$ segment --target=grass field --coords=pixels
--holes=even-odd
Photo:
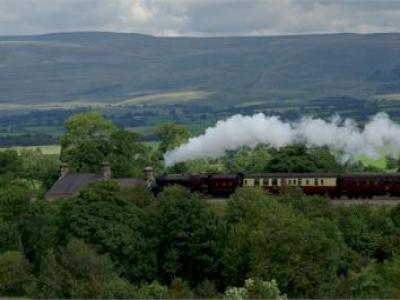
[[[22,146],[7,148],[0,148],[0,151],[10,149],[14,149],[18,151],[19,152],[22,150],[33,150],[40,149],[43,154],[49,155],[53,155],[60,154],[61,148],[61,146],[59,145],[42,145],[40,146]]]
[[[369,166],[384,170],[388,169],[387,168],[387,161],[385,157],[383,156],[382,156],[378,158],[372,158],[368,156],[364,155],[359,158],[359,159],[361,163],[365,166]]]
[[[380,100],[384,100],[399,101],[400,99],[400,94],[398,93],[394,93],[390,94],[383,94],[374,96],[373,99]]]
[[[160,105],[167,104],[167,105],[179,103],[180,104],[205,99],[213,93],[199,90],[177,90],[172,92],[159,93],[155,92],[144,96],[131,97],[127,99],[111,103],[107,103],[92,101],[88,101],[83,99],[61,102],[51,102],[43,104],[30,104],[28,109],[32,111],[37,110],[47,111],[45,110],[62,109],[93,108],[97,108],[101,109],[113,107],[122,107],[136,105]],[[0,111],[26,111],[28,107],[24,104],[0,103]]]
[[[50,155],[56,155],[60,154],[61,149],[61,145],[44,145],[40,146],[21,146],[6,148],[0,148],[0,152],[9,149],[14,149],[18,151],[19,152],[22,150],[33,150],[40,149],[43,154]],[[153,141],[155,142],[144,142],[144,144],[153,148],[155,148],[158,146],[159,142]]]
[[[136,97],[131,98],[117,103],[115,106],[137,105],[141,104],[154,105],[191,102],[191,101],[204,99],[208,97],[211,93],[203,91],[197,90],[183,90],[179,91],[164,93],[156,93],[148,95]]]

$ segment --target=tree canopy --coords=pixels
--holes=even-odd
[[[148,164],[151,159],[149,148],[140,142],[140,137],[138,133],[128,131],[124,129],[117,128],[113,123],[97,113],[83,113],[70,117],[66,122],[66,130],[61,139],[61,161],[67,162],[72,169],[81,172],[97,172],[102,161],[106,160],[110,162],[113,172],[116,177],[123,177],[138,176],[141,172],[144,166]]]
[[[175,148],[184,143],[188,141],[191,136],[190,132],[185,126],[177,124],[165,124],[157,128],[156,133],[160,141],[159,149],[161,153],[164,153]]]

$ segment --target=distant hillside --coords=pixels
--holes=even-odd
[[[348,34],[266,37],[198,38],[178,38],[156,37],[134,34],[102,33],[68,33],[36,36],[0,37],[0,103],[25,104],[41,104],[65,102],[120,103],[125,104],[148,103],[167,103],[183,101],[201,101],[210,104],[227,105],[274,101],[300,101],[332,96],[369,97],[378,94],[400,94],[400,34]]]

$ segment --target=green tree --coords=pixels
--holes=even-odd
[[[260,145],[252,149],[249,147],[241,147],[239,150],[229,151],[220,159],[228,172],[234,172],[232,173],[240,172],[257,173],[262,172],[267,168],[271,158],[270,150],[264,145]]]
[[[58,178],[59,174],[59,157],[56,155],[47,155],[43,154],[39,147],[35,150],[28,150],[24,149],[20,151],[20,156],[22,163],[21,170],[21,175],[22,177],[30,180],[32,185],[35,185],[38,181],[46,190],[50,188]]]
[[[6,221],[0,217],[0,253],[7,251],[16,250],[21,250],[22,248],[20,233],[18,228],[18,224],[15,222],[10,221]]]
[[[140,185],[139,185],[132,188],[128,189],[129,198],[136,206],[141,208],[145,208],[149,206],[153,203],[155,202],[155,197],[151,190],[146,186]]]
[[[10,182],[5,186],[0,186],[0,216],[6,221],[18,222],[23,219],[21,218],[26,212],[29,206],[30,202],[31,193],[27,185],[21,182],[17,182]]]
[[[40,262],[40,266],[38,274],[37,282],[36,286],[35,297],[40,298],[48,298],[52,299],[65,297],[69,293],[65,293],[63,279],[64,275],[64,271],[57,260],[56,256],[53,249],[48,249],[46,253],[40,253],[43,257]]]
[[[166,299],[169,297],[168,288],[167,286],[164,286],[159,283],[160,282],[154,281],[152,283],[148,284],[142,284],[138,290],[136,298],[141,299]]]
[[[111,151],[111,147],[110,138],[112,133],[116,131],[115,125],[110,121],[105,119],[98,113],[84,113],[72,116],[66,121],[65,132],[61,139],[61,160],[70,164],[70,166],[78,171],[97,171],[99,165]]]
[[[231,197],[227,204],[227,208],[226,215],[227,220],[231,225],[237,222],[244,221],[250,223],[257,220],[255,217],[259,215],[261,210],[262,212],[271,200],[271,197],[265,193],[262,189],[258,188],[246,187],[236,189],[236,191]]]
[[[346,243],[350,248],[359,253],[366,256],[373,257],[379,252],[385,251],[379,248],[383,243],[382,238],[393,233],[394,227],[392,219],[382,210],[363,205],[364,206],[337,207],[337,222]]]
[[[314,147],[310,149],[309,150],[309,155],[315,167],[314,172],[341,172],[343,171],[343,167],[332,153],[327,147]]]
[[[224,294],[224,299],[280,299],[282,300],[287,299],[286,295],[282,295],[277,284],[275,280],[268,281],[264,281],[257,279],[247,279],[245,282],[245,286],[241,288],[232,287],[227,289]]]
[[[399,165],[399,161],[395,158],[391,156],[385,156],[386,164],[385,168],[388,170],[398,170]]]
[[[256,200],[258,197],[263,199],[259,191],[252,191],[244,189],[231,199],[228,208],[227,215],[229,222],[229,231],[224,258],[225,272],[228,284],[237,284],[247,276],[268,280],[276,279],[287,294],[294,297],[315,297],[328,296],[335,292],[332,288],[337,281],[337,273],[342,267],[343,257],[346,252],[346,247],[334,222],[320,218],[313,220],[270,198],[268,201]],[[250,203],[246,204],[246,198],[253,198],[255,203]]]
[[[271,158],[265,171],[274,172],[337,172],[342,170],[342,168],[327,148],[317,148],[307,149],[305,145],[299,144],[284,147],[278,150],[271,149]]]
[[[398,298],[400,294],[400,288],[399,284],[400,280],[400,256],[395,256],[389,260],[385,261],[382,268],[383,278],[382,289],[382,293],[381,297],[388,298]]]
[[[400,255],[400,229],[396,228],[393,232],[394,233],[387,234],[383,234],[380,239],[379,237],[378,240],[379,240],[378,249],[376,252],[375,258],[380,261],[391,258],[391,257]]]
[[[13,150],[3,150],[5,151],[0,151],[0,175],[5,175],[16,176],[20,174],[21,166],[21,160],[19,156],[17,151]]]
[[[112,133],[110,137],[110,142],[112,146],[110,152],[107,156],[107,158],[110,162],[113,174],[116,177],[134,177],[132,176],[142,177],[143,172],[143,168],[151,163],[150,158],[151,152],[150,148],[140,143],[139,139],[140,135],[137,133],[128,131],[123,129],[119,129]]]
[[[351,297],[364,299],[371,298],[377,299],[381,297],[381,290],[384,282],[382,276],[376,263],[375,262],[371,262],[363,267],[358,272],[350,271],[348,276],[351,284]]]
[[[120,273],[133,281],[153,279],[156,266],[156,261],[155,250],[153,250],[154,239],[147,230],[148,222],[145,212],[135,205],[129,198],[129,194],[119,186],[116,182],[110,181],[98,182],[82,190],[77,198],[66,201],[61,212],[62,218],[62,235],[64,238],[70,235],[83,239],[86,242],[95,245],[100,253],[107,253],[115,263]]]
[[[222,256],[223,266],[223,274],[225,283],[229,285],[237,286],[242,284],[246,277],[250,275],[250,244],[248,238],[249,230],[258,223],[258,218],[262,212],[266,210],[268,203],[271,199],[263,190],[255,188],[244,187],[236,190],[235,194],[232,195],[228,202],[225,217],[229,226],[228,236],[224,248],[224,252]]]
[[[206,299],[213,299],[220,298],[220,296],[217,290],[215,282],[214,282],[207,279],[198,284],[194,290],[195,298]]]
[[[113,265],[108,257],[103,255],[98,255],[94,249],[80,240],[72,239],[67,245],[65,249],[62,249],[60,256],[60,264],[63,270],[63,288],[66,298],[83,298],[87,299],[94,298],[114,298],[108,287],[108,284],[116,275],[113,269]]]
[[[193,298],[193,293],[191,289],[190,288],[189,284],[180,278],[174,278],[170,284],[169,287],[169,298],[174,299],[189,299]]]
[[[123,278],[117,276],[113,276],[113,277],[106,285],[109,292],[112,296],[113,299],[132,299],[136,298],[145,299],[143,298],[138,296],[138,293],[136,288],[127,280]]]
[[[198,160],[194,160],[188,161],[184,163],[185,167],[184,171],[191,174],[200,173],[219,173],[223,172],[224,168],[222,164],[217,161],[212,161],[205,159],[196,159]]]
[[[396,205],[390,212],[390,216],[393,222],[396,227],[400,228],[400,205]]]
[[[157,128],[156,133],[160,140],[159,151],[162,153],[164,153],[175,148],[188,141],[191,136],[190,132],[187,128],[182,125],[176,124],[166,124]]]
[[[289,193],[282,194],[279,198],[280,202],[284,203],[288,205],[298,212],[302,213],[311,218],[326,218],[334,221],[336,217],[335,213],[334,208],[331,201],[325,197],[314,196],[310,197],[301,192],[301,190],[299,194],[296,190],[294,191],[289,191]]]
[[[158,254],[159,272],[163,282],[168,282],[172,279],[178,277],[188,281],[192,284],[203,281],[207,276],[213,276],[216,269],[216,220],[203,199],[199,195],[191,193],[186,189],[179,187],[171,187],[164,190],[158,197],[158,203],[154,217],[154,221],[158,240]]]
[[[114,176],[119,177],[141,176],[143,167],[152,161],[152,150],[139,142],[139,134],[122,129],[118,129],[111,121],[104,119],[101,115],[94,113],[86,113],[72,116],[66,121],[66,131],[61,140],[61,160],[65,162],[69,163],[70,167],[81,172],[87,171],[94,172],[98,171],[100,165],[103,160],[109,160]]]
[[[269,207],[268,212],[259,225],[250,234],[251,243],[250,256],[250,262],[251,274],[256,277],[268,279],[276,278],[288,294],[297,297],[315,297],[328,296],[335,292],[332,288],[337,280],[337,273],[342,266],[342,260],[346,249],[339,231],[332,222],[321,220],[313,222],[301,215],[296,215],[289,211],[274,204]]]
[[[36,287],[35,297],[44,298],[102,298],[125,299],[137,297],[136,289],[126,280],[120,277],[113,269],[113,265],[108,256],[102,255],[98,255],[92,246],[85,244],[82,240],[73,239],[64,247],[59,249],[58,254],[50,249],[41,261]]]
[[[0,254],[0,296],[26,296],[29,290],[32,285],[33,280],[33,276],[31,272],[30,266],[28,262],[25,258],[22,252],[16,251],[7,251],[7,252]]]
[[[58,207],[46,201],[37,201],[30,204],[26,212],[25,216],[20,222],[20,228],[24,252],[28,259],[32,262],[35,269],[41,264],[41,259],[46,256],[48,251],[56,247],[58,243]]]

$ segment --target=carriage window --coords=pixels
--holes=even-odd
[[[302,184],[302,179],[298,179],[298,185],[301,186]]]
[[[293,185],[296,185],[297,184],[297,180],[295,178],[293,181]]]
[[[306,181],[306,185],[309,185],[310,183],[308,179]]]
[[[273,179],[272,182],[273,185],[277,185],[278,184],[277,179]]]
[[[320,181],[322,186],[323,184],[324,186],[324,179],[322,179]]]
[[[314,182],[315,185],[318,186],[318,179],[315,179]]]
[[[260,184],[260,180],[259,179],[255,179],[255,186],[259,186]]]

